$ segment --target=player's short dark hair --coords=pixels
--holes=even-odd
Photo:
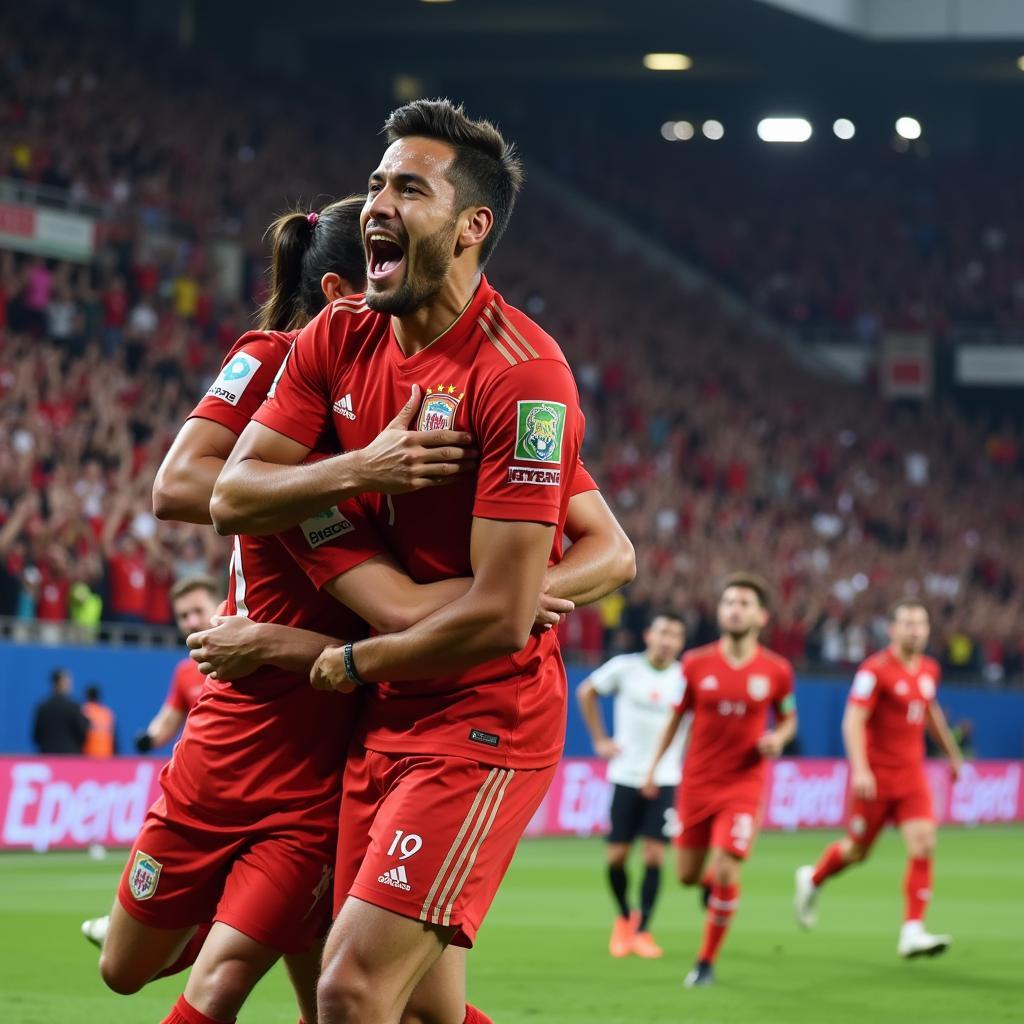
[[[50,674],[50,678],[51,686],[55,689],[59,686],[62,680],[70,676],[69,670],[59,667],[53,669]]]
[[[752,591],[757,597],[759,603],[763,609],[769,610],[771,601],[771,593],[769,583],[759,574],[744,571],[731,573],[722,581],[719,591],[719,600],[729,588],[736,587]]]
[[[648,623],[648,628],[652,626],[658,619],[663,619],[682,626],[685,631],[685,621],[681,614],[671,610],[661,609],[649,614]]]
[[[197,574],[180,579],[171,587],[169,595],[172,602],[197,590],[205,590],[215,601],[220,599],[221,589],[216,581],[211,576],[203,574]]]
[[[891,604],[888,611],[888,618],[890,622],[894,622],[900,611],[904,609],[919,609],[924,611],[930,623],[931,618],[930,611],[927,605],[921,599],[912,597],[903,597]]]
[[[456,150],[447,176],[455,188],[455,205],[461,210],[471,206],[486,206],[493,212],[494,220],[491,230],[480,246],[480,267],[486,263],[507,226],[524,177],[523,168],[514,144],[507,142],[494,124],[486,120],[468,118],[462,105],[445,99],[418,99],[392,111],[383,128],[389,145],[405,137],[422,137],[442,141]]]
[[[90,684],[85,691],[85,700],[88,702],[99,702],[101,697],[101,692],[99,686],[95,684]]]

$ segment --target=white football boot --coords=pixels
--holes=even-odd
[[[818,893],[818,888],[813,881],[814,867],[810,865],[805,865],[798,868],[795,873],[795,890],[793,903],[794,911],[798,924],[805,929],[810,929],[814,927],[817,919],[816,904]]]
[[[898,944],[898,953],[900,957],[908,959],[924,956],[934,957],[943,953],[949,948],[953,941],[951,935],[935,935],[925,931],[922,921],[908,921],[903,924]]]

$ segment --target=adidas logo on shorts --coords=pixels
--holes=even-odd
[[[407,873],[403,864],[395,868],[392,868],[378,877],[378,883],[400,889],[406,891],[411,891],[411,886],[408,882]]]

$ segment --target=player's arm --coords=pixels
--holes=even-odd
[[[673,709],[658,741],[642,789],[643,794],[649,798],[657,795],[657,787],[655,781],[656,768],[669,749],[677,733],[685,713],[685,707],[681,704]]]
[[[159,710],[146,728],[135,737],[135,749],[141,753],[164,746],[176,736],[184,723],[185,715],[181,710],[165,703]]]
[[[555,528],[546,524],[474,518],[471,534],[472,583],[465,594],[403,632],[371,638],[355,643],[352,654],[359,675],[365,682],[414,680],[454,672],[521,650],[528,642],[547,568]],[[312,681],[317,688],[350,691],[356,683],[346,672],[342,648],[327,649],[314,667]]]
[[[419,387],[414,385],[409,401],[387,427],[365,448],[308,464],[301,464],[311,450],[312,440],[308,446],[259,422],[251,422],[241,434],[214,487],[210,505],[211,519],[218,533],[258,535],[276,533],[317,514],[324,509],[365,492],[398,493],[448,482],[472,465],[469,434],[453,431],[422,432],[409,430],[421,397]],[[290,358],[285,376],[292,372],[297,360]],[[281,381],[274,401],[278,401],[285,382]]]
[[[237,434],[228,427],[208,419],[192,417],[183,424],[161,464],[155,478],[152,497],[154,515],[159,519],[208,525],[211,521],[210,500],[216,480],[237,440]]]
[[[876,783],[867,758],[866,727],[872,708],[851,701],[847,703],[842,722],[842,734],[851,772],[851,789],[855,795],[864,799],[874,799],[876,795]]]
[[[964,761],[963,755],[955,738],[950,729],[945,715],[942,709],[934,699],[928,702],[926,713],[926,727],[935,741],[941,748],[949,760],[954,780],[958,778]]]
[[[610,760],[621,753],[621,748],[607,732],[600,704],[600,695],[592,675],[582,681],[577,688],[576,695],[582,718],[590,736],[594,752],[603,759]]]
[[[318,656],[327,647],[351,639],[273,623],[260,623],[240,615],[214,616],[209,628],[189,635],[186,642],[190,650],[190,656],[203,674],[213,679],[233,680],[243,678],[264,666],[273,666],[283,671],[299,674],[308,673]]]
[[[569,502],[565,533],[574,542],[559,564],[548,571],[548,596],[570,600],[577,606],[593,603],[634,579],[636,572],[635,552],[632,544],[598,490],[591,490],[573,495]]]
[[[785,748],[794,738],[797,732],[798,722],[798,717],[794,706],[790,712],[781,714],[778,718],[776,726],[761,736],[758,742],[758,749],[762,756],[768,758],[775,758],[780,756]]]

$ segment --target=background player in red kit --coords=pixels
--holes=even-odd
[[[721,640],[683,655],[684,696],[671,718],[654,757],[645,790],[654,792],[654,768],[667,750],[685,714],[693,712],[677,806],[680,830],[677,840],[679,877],[684,886],[704,882],[707,895],[704,939],[694,968],[686,977],[687,988],[714,982],[713,964],[739,902],[742,863],[749,856],[757,832],[768,758],[777,757],[796,733],[797,721],[793,691],[794,673],[790,662],[759,646],[758,637],[768,620],[768,587],[759,577],[740,573],[728,578],[717,606]],[[775,712],[775,729],[766,730],[769,707]],[[703,871],[710,850],[711,857],[706,876]]]
[[[206,679],[189,656],[176,665],[165,701],[146,729],[135,737],[135,747],[141,754],[157,748],[171,741],[180,730],[190,709],[198,699]],[[221,592],[215,581],[205,576],[193,576],[178,581],[171,587],[170,596],[177,627],[183,637],[207,627],[215,614],[221,599]]]
[[[393,113],[387,124],[389,147],[371,179],[364,220],[369,282],[365,303],[335,303],[299,335],[274,394],[242,436],[215,489],[211,512],[221,531],[249,530],[277,514],[281,526],[301,518],[330,498],[351,494],[353,459],[343,456],[312,469],[299,464],[324,428],[331,425],[346,452],[359,447],[422,388],[421,427],[470,429],[479,453],[478,477],[435,492],[380,497],[375,507],[388,539],[413,578],[422,581],[472,572],[470,592],[410,630],[328,652],[313,671],[316,683],[343,689],[387,679],[389,683],[367,687],[359,740],[346,769],[336,894],[343,904],[328,942],[319,1000],[321,1022],[397,1021],[414,987],[452,941],[471,944],[525,827],[548,787],[563,744],[566,679],[553,632],[531,633],[534,612],[550,560],[556,561],[583,427],[573,378],[555,342],[495,293],[480,272],[510,215],[522,172],[514,154],[491,124],[471,121],[447,101],[418,101]],[[450,1006],[451,1021],[461,1024],[462,1007]]]
[[[963,758],[935,696],[941,671],[937,662],[924,654],[931,631],[927,606],[914,598],[897,601],[890,613],[890,647],[866,659],[855,675],[843,722],[843,734],[849,760],[851,777],[847,835],[826,848],[818,864],[797,869],[794,905],[799,924],[810,929],[816,921],[815,907],[819,886],[851,864],[865,860],[884,824],[893,820],[901,829],[909,859],[905,877],[905,912],[897,953],[906,958],[943,953],[951,943],[951,936],[929,934],[924,927],[924,918],[931,895],[936,828],[930,789],[924,771],[924,735],[926,727],[949,758],[954,781],[959,774]]]

